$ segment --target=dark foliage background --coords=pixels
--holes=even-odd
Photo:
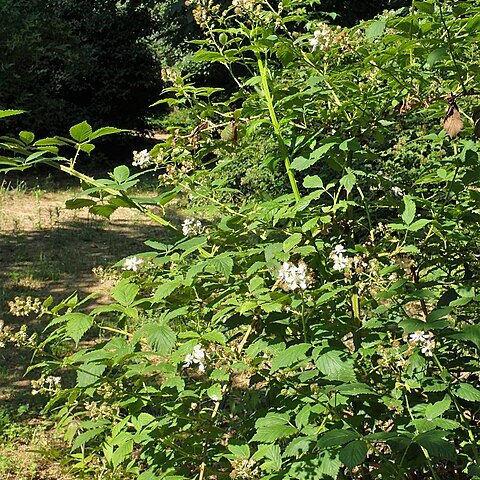
[[[195,23],[189,8],[180,0],[0,0],[0,46],[2,53],[0,64],[0,108],[24,109],[28,113],[5,122],[5,127],[12,132],[21,129],[33,130],[39,135],[64,134],[71,125],[86,120],[94,126],[109,125],[140,130],[146,126],[145,119],[162,113],[161,108],[147,108],[160,97],[162,86],[160,67],[174,66],[184,73],[189,73],[196,84],[226,86],[227,74],[221,68],[213,69],[205,63],[193,63],[192,54],[196,46],[188,42],[202,36],[202,32]],[[352,0],[324,0],[318,8],[323,11],[336,12],[335,24],[352,25],[361,19],[370,18],[387,8],[396,8],[412,3],[406,0],[367,0],[360,2]]]

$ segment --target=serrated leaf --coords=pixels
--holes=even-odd
[[[123,441],[113,453],[111,458],[111,462],[114,468],[118,467],[122,463],[130,457],[133,451],[134,444],[133,439],[129,439]]]
[[[168,355],[175,345],[176,339],[176,333],[166,324],[162,323],[152,322],[142,327],[141,331],[145,336],[147,342],[153,350],[161,355]]]
[[[456,461],[456,454],[455,447],[443,438],[446,432],[434,430],[420,434],[415,438],[415,442],[425,448],[428,452],[428,453],[434,457],[440,458],[452,461]]]
[[[334,429],[327,432],[319,439],[317,443],[317,447],[322,449],[325,448],[329,448],[335,446],[340,446],[359,438],[358,437],[358,434],[352,430],[340,429]]]
[[[81,313],[69,313],[68,316],[68,320],[65,326],[65,334],[70,338],[78,345],[78,343],[85,333],[89,330],[93,323],[93,318],[88,315]]]
[[[378,20],[368,25],[368,26],[365,30],[365,36],[368,40],[372,40],[382,36],[385,30],[386,25],[386,21],[384,20]]]
[[[454,395],[464,400],[472,402],[480,402],[480,390],[470,384],[466,383],[461,383],[456,385],[453,391]]]
[[[300,360],[302,360],[306,358],[305,354],[311,346],[310,344],[301,343],[289,347],[273,358],[270,373],[273,373],[282,368],[286,368],[291,367]]]
[[[449,409],[451,402],[450,398],[447,396],[445,396],[444,399],[436,403],[427,405],[425,411],[425,415],[427,419],[433,419],[440,416]]]
[[[255,424],[256,430],[256,434],[253,436],[252,441],[263,443],[272,443],[281,438],[287,437],[296,432],[296,428],[289,424],[289,418],[287,414],[268,413],[266,417],[258,419]]]
[[[69,131],[72,138],[78,142],[82,142],[88,139],[92,132],[92,127],[85,121],[71,127]]]
[[[429,54],[427,58],[427,62],[430,66],[434,66],[438,61],[447,56],[448,51],[446,46],[441,47],[434,50]]]
[[[139,286],[129,282],[128,280],[124,279],[119,282],[114,288],[111,293],[112,297],[123,306],[127,306],[131,305],[134,301],[139,291]]]
[[[356,466],[361,464],[365,461],[368,450],[368,447],[365,441],[361,440],[354,440],[343,447],[339,454],[340,461],[349,468],[351,469]]]
[[[250,458],[251,454],[250,449],[248,444],[241,445],[237,445],[229,443],[227,449],[233,454],[236,459],[246,459]]]
[[[463,327],[461,332],[455,333],[448,336],[450,337],[459,340],[472,342],[476,347],[480,349],[480,325],[468,325]]]
[[[2,109],[4,110],[0,110],[0,118],[4,118],[10,116],[21,114],[25,112],[24,110]]]
[[[234,263],[232,258],[227,255],[219,255],[208,260],[208,264],[213,266],[217,272],[223,275],[228,279],[232,272]]]
[[[302,238],[303,238],[301,233],[294,233],[283,242],[283,248],[284,252],[288,253],[291,249],[298,245],[302,240]]]
[[[401,216],[403,220],[406,225],[410,225],[413,221],[415,217],[416,211],[416,205],[414,201],[411,196],[407,195],[406,194],[403,198],[404,204],[404,210]]]
[[[264,455],[265,461],[262,466],[262,470],[263,468],[267,473],[276,472],[280,470],[282,466],[282,457],[280,447],[277,445],[269,445],[265,451],[264,450]]]
[[[212,332],[205,333],[201,338],[206,342],[211,342],[216,343],[221,345],[225,345],[227,341],[227,340],[225,336],[222,332],[216,331],[210,331]]]
[[[76,438],[72,446],[71,450],[72,452],[84,445],[90,440],[94,438],[105,431],[103,427],[101,428],[97,428],[80,433]]]
[[[176,290],[183,285],[184,281],[182,277],[179,277],[172,280],[166,281],[159,285],[155,291],[154,296],[154,301],[159,301],[166,298],[172,294]]]
[[[113,176],[116,182],[118,183],[122,183],[126,181],[129,177],[130,175],[130,171],[128,167],[124,165],[120,165],[115,168],[113,172]]]
[[[89,137],[90,141],[100,137],[107,135],[115,134],[123,132],[127,132],[128,130],[116,128],[114,127],[102,127],[91,133]]]
[[[353,172],[349,172],[340,179],[340,184],[349,192],[351,191],[356,183],[356,177],[354,173]]]
[[[65,206],[68,209],[78,209],[86,207],[91,207],[91,206],[96,204],[97,203],[93,200],[83,198],[79,198],[77,199],[71,199],[66,201]]]
[[[207,389],[207,394],[210,399],[214,401],[221,401],[223,397],[223,395],[221,387],[219,384],[214,384]]]
[[[430,223],[431,223],[431,220],[425,219],[420,219],[410,224],[407,228],[408,231],[417,231],[423,228]]]
[[[19,135],[20,139],[27,145],[33,142],[35,136],[32,132],[28,131],[21,131]]]
[[[293,480],[317,480],[329,478],[336,479],[339,473],[341,465],[341,462],[338,457],[338,453],[325,450],[316,455],[293,463],[289,471],[289,478]]]
[[[356,380],[354,369],[354,364],[353,360],[347,357],[345,352],[333,350],[330,350],[323,353],[319,354],[315,361],[315,363],[318,369],[331,380],[346,382],[355,382]]]
[[[89,363],[81,365],[77,370],[77,386],[83,388],[90,386],[99,380],[102,376],[106,368],[106,365]]]
[[[303,186],[310,189],[323,188],[323,182],[321,178],[317,175],[313,175],[315,176],[306,176],[303,182]]]
[[[302,454],[309,452],[311,448],[314,438],[312,437],[297,437],[292,440],[287,446],[284,453],[285,457],[296,457]]]

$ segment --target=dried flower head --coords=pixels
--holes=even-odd
[[[460,115],[460,112],[456,103],[452,96],[450,96],[449,101],[449,106],[446,114],[443,121],[443,127],[445,131],[446,131],[450,138],[455,138],[459,134],[463,127],[463,122]]]

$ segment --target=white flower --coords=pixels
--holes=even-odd
[[[335,246],[330,254],[330,258],[334,261],[333,269],[338,271],[343,270],[347,267],[349,262],[348,257],[344,256],[344,254],[346,251],[345,247],[340,244]]]
[[[143,167],[152,162],[152,158],[146,148],[143,150],[139,152],[137,151],[133,151],[133,160],[132,165],[134,166]]]
[[[212,401],[217,402],[221,399],[216,395],[215,394],[210,396],[211,400],[214,400]]]
[[[182,232],[185,236],[201,234],[202,233],[204,229],[201,222],[197,219],[193,218],[186,218],[182,224]]]
[[[393,186],[391,189],[392,192],[394,196],[399,197],[403,197],[405,193],[401,188],[397,186]]]
[[[421,351],[421,353],[425,354],[425,356],[431,357],[433,356],[433,352],[434,344],[432,341],[428,340],[422,348]]]
[[[429,357],[433,356],[433,350],[435,346],[435,343],[432,335],[423,331],[417,331],[409,335],[409,340],[415,344],[420,344],[421,348],[421,353]]]
[[[136,272],[138,271],[140,267],[144,264],[144,260],[139,258],[135,256],[126,259],[122,268],[124,270],[130,270]]]
[[[334,39],[334,32],[329,26],[325,24],[321,24],[319,29],[315,30],[313,36],[309,42],[312,48],[312,52],[315,52],[317,49],[322,50],[327,50]]]
[[[409,335],[410,342],[411,341],[415,343],[423,343],[427,342],[430,338],[430,335],[425,333],[424,331],[417,331]]]
[[[204,363],[205,357],[205,351],[200,344],[195,345],[191,354],[186,355],[184,362],[184,367],[188,368],[196,364],[198,369],[201,373],[205,372],[206,367]]]
[[[299,288],[303,290],[307,289],[311,281],[311,277],[308,272],[308,268],[305,262],[300,261],[297,267],[289,262],[284,262],[281,267],[277,275],[278,280],[282,283],[283,288],[287,290],[295,290]]]

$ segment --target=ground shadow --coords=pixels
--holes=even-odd
[[[30,317],[18,317],[10,314],[8,304],[16,296],[45,299],[51,294],[57,302],[76,291],[81,299],[94,292],[98,295],[93,302],[97,304],[109,302],[108,285],[102,284],[92,271],[94,267],[111,265],[130,255],[151,250],[143,244],[147,240],[166,242],[174,241],[178,235],[169,229],[150,223],[144,219],[129,217],[109,222],[102,219],[67,219],[56,223],[54,227],[36,230],[0,232],[0,318],[15,329],[26,323],[30,332],[43,330],[44,324]],[[39,405],[42,400],[31,396],[30,379],[39,377],[36,372],[25,377],[25,372],[31,360],[31,351],[25,349],[9,348],[7,343],[7,348],[0,349],[0,408],[25,404]],[[182,221],[174,209],[165,212],[168,219],[178,225]],[[34,417],[38,411],[34,408],[29,411]]]

